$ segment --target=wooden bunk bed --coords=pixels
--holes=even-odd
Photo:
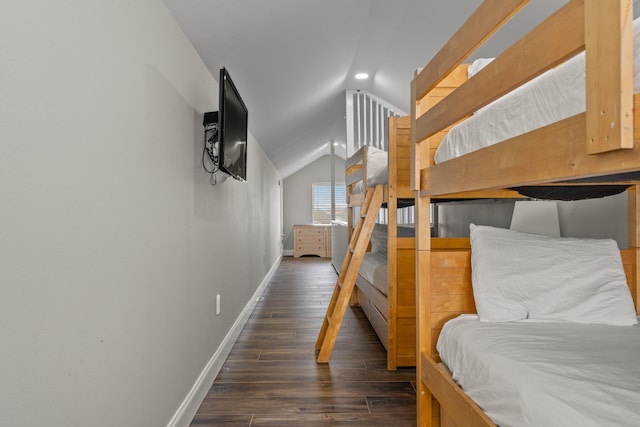
[[[416,234],[417,264],[417,353],[418,426],[496,426],[493,422],[453,379],[440,362],[436,342],[444,323],[460,314],[477,312],[471,282],[471,258],[468,239],[432,239],[430,231],[430,202],[443,195],[522,187],[565,188],[585,185],[592,189],[629,184],[629,248],[621,250],[622,262],[636,311],[640,311],[640,288],[637,267],[640,256],[640,191],[637,186],[640,167],[640,134],[634,131],[640,124],[640,115],[632,114],[639,98],[633,95],[632,66],[632,0],[572,0],[466,82],[466,68],[460,65],[479,46],[522,8],[528,2],[521,0],[485,0],[433,59],[412,80],[412,188],[418,192]],[[586,111],[435,165],[434,152],[451,126],[473,115],[476,111],[538,76],[566,61],[584,49],[586,53]]]
[[[415,237],[399,237],[397,224],[398,206],[414,205],[414,193],[410,188],[410,117],[389,117],[388,150],[388,178],[384,187],[384,201],[388,209],[386,233],[387,277],[388,290],[386,295],[361,276],[356,280],[357,292],[355,298],[369,319],[377,334],[387,351],[387,366],[390,371],[402,366],[416,366],[415,273]],[[368,188],[367,178],[370,174],[368,170],[368,146],[363,146],[345,162],[348,205],[348,233],[352,234],[354,213],[364,200],[364,189]]]
[[[397,367],[412,367],[416,365],[416,340],[415,233],[413,223],[410,228],[398,224],[398,212],[401,207],[413,206],[415,202],[415,192],[410,188],[411,178],[411,116],[389,118],[389,119],[388,136],[388,159],[387,164],[388,178],[384,180],[384,202],[387,206],[386,241],[387,293],[381,292],[378,287],[361,275],[356,280],[357,291],[354,299],[362,308],[387,351],[387,368],[394,371]],[[348,221],[347,228],[350,236],[353,231],[354,212],[364,203],[364,189],[370,187],[366,177],[377,175],[370,172],[368,163],[370,147],[365,145],[345,162],[348,205]],[[523,197],[513,190],[498,189],[478,192],[473,191],[446,195],[433,200],[433,202],[482,198],[493,199],[510,199]],[[442,241],[446,247],[451,248],[465,243],[459,239],[448,239]],[[374,185],[381,180],[376,179]]]

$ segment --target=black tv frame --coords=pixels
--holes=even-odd
[[[224,67],[220,69],[219,92],[219,101],[218,124],[217,128],[218,134],[218,168],[231,176],[235,179],[246,182],[247,162],[248,126],[248,110],[245,104],[227,70]],[[236,150],[240,143],[242,152],[238,158],[234,156],[233,163],[229,163],[227,158],[232,150]],[[231,141],[230,135],[240,134],[240,141]],[[240,112],[240,118],[236,117],[232,117],[233,113],[237,113]],[[234,106],[236,110],[231,110]]]

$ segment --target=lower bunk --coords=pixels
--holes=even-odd
[[[397,238],[388,240],[387,225],[377,223],[371,237],[371,251],[365,255],[356,284],[357,291],[355,301],[362,309],[387,352],[387,369],[394,370],[398,367],[412,367],[416,365],[416,315],[415,292],[415,241],[413,227],[397,226]],[[389,245],[389,240],[393,240],[393,245]]]
[[[493,422],[502,426],[636,426],[640,417],[640,391],[637,387],[640,380],[640,369],[637,363],[637,355],[640,350],[640,326],[589,325],[565,322],[550,323],[542,322],[501,323],[480,321],[476,315],[465,315],[447,322],[438,345],[438,350],[448,369],[438,367],[446,377],[449,370],[456,383],[465,384],[464,390]],[[445,417],[454,418],[458,415],[458,405],[445,412]],[[438,377],[427,369],[425,375],[434,390],[438,389],[430,378]],[[432,365],[426,360],[426,366]]]
[[[430,286],[422,290],[421,316],[429,316],[431,349],[420,354],[420,388],[428,390],[434,400],[420,402],[420,425],[449,426],[635,426],[640,418],[640,367],[637,363],[637,355],[640,350],[640,328],[637,324],[636,248],[619,250],[614,242],[605,240],[555,238],[544,239],[555,247],[555,257],[541,261],[530,256],[526,259],[534,271],[546,262],[545,277],[537,278],[551,287],[567,288],[565,277],[573,277],[592,291],[577,293],[571,288],[572,298],[542,290],[538,296],[534,288],[526,298],[521,295],[504,303],[497,294],[483,293],[472,288],[472,264],[474,285],[487,278],[504,285],[509,265],[501,269],[502,278],[482,269],[479,263],[497,272],[492,260],[486,261],[487,254],[475,248],[473,256],[468,239],[457,239],[455,244],[442,243],[449,239],[434,239],[428,261],[430,268]],[[493,232],[500,234],[506,231],[508,240],[514,235],[522,252],[514,254],[521,269],[523,256],[537,246],[537,236],[532,242],[520,240],[520,233],[497,229],[489,231],[491,245],[500,245],[496,255],[503,264],[510,249],[503,239],[493,239]],[[580,269],[568,268],[563,252],[584,266]],[[526,318],[519,321],[501,321],[506,317]],[[528,313],[517,313],[526,305]],[[561,247],[567,241],[571,250]],[[474,248],[483,246],[474,241]]]

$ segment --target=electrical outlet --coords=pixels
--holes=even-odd
[[[221,304],[221,298],[220,294],[217,294],[216,297],[216,315],[218,315],[220,314]]]

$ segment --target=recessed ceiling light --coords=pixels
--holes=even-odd
[[[370,76],[366,73],[357,73],[356,75],[355,73],[355,78],[361,80],[366,79]]]

